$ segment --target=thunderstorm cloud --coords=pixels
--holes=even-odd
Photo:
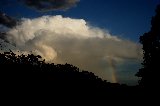
[[[45,16],[33,19],[29,19],[23,18],[20,24],[10,29],[6,33],[6,38],[9,43],[16,46],[16,50],[23,52],[31,52],[35,54],[41,55],[47,62],[62,63],[60,64],[67,63],[72,64],[79,67],[84,70],[91,71],[103,79],[110,80],[108,81],[115,82],[121,80],[117,73],[124,70],[126,71],[125,66],[131,63],[138,64],[141,60],[141,46],[138,44],[129,40],[121,39],[116,36],[112,35],[107,31],[90,25],[83,19],[75,19],[67,17],[63,17],[60,15],[55,16]],[[134,72],[136,71],[131,69],[134,67],[127,66],[128,72]],[[134,75],[128,74],[127,78],[130,77],[130,80],[135,80]],[[116,68],[121,66],[123,68]]]

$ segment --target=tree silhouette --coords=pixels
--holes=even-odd
[[[143,96],[141,90],[135,86],[136,87],[131,87],[124,84],[112,83],[108,82],[105,80],[103,80],[94,74],[94,73],[82,70],[70,64],[62,64],[46,63],[41,57],[40,55],[36,56],[32,54],[24,55],[16,55],[12,51],[8,52],[0,53],[0,69],[1,87],[1,91],[7,91],[7,93],[12,93],[16,92],[16,94],[12,94],[15,95],[18,93],[24,95],[34,95],[32,94],[39,95],[45,95],[44,98],[47,94],[58,95],[62,95],[83,96],[92,97],[105,96],[105,98],[119,99],[121,97],[125,98],[132,97],[139,97]]]
[[[1,74],[5,76],[8,80],[9,79],[13,81],[16,80],[16,82],[28,81],[30,80],[34,82],[35,81],[37,81],[41,83],[44,81],[47,83],[47,82],[51,82],[54,83],[54,81],[65,85],[66,84],[73,84],[69,86],[87,87],[100,88],[106,87],[105,86],[105,84],[116,86],[118,84],[112,84],[106,81],[104,81],[100,78],[99,77],[94,75],[94,73],[82,70],[72,65],[65,63],[67,64],[59,64],[55,65],[54,63],[46,63],[44,59],[43,61],[40,55],[36,56],[32,54],[24,55],[25,54],[20,55],[16,55],[11,51],[9,52],[0,53],[0,63],[1,71],[0,69]],[[17,78],[19,79],[21,80],[17,80]]]
[[[158,5],[156,11],[156,15],[152,18],[151,23],[152,27],[151,25],[151,30],[149,32],[145,33],[141,36],[140,37],[140,43],[143,44],[143,52],[144,56],[143,58],[144,60],[142,64],[143,66],[136,75],[137,76],[142,78],[139,80],[139,84],[144,87],[145,86],[155,86],[155,84],[157,81],[158,70],[159,72],[160,70],[160,65],[159,67],[160,63],[160,5]]]

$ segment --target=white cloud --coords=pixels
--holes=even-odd
[[[140,62],[141,52],[140,45],[135,43],[128,40],[120,39],[101,29],[88,25],[86,21],[82,19],[65,18],[59,15],[57,16],[45,16],[33,19],[22,19],[22,23],[9,31],[8,32],[7,38],[9,42],[16,45],[19,50],[24,51],[32,51],[33,53],[42,55],[48,62],[63,63],[69,63],[79,67],[82,69],[94,72],[97,75],[104,79],[114,82],[118,80],[113,77],[119,77],[115,75],[117,70],[116,65],[122,64],[124,65],[128,60],[136,62]]]

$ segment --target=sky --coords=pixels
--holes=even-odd
[[[40,12],[33,9],[29,8],[28,7],[15,2],[13,2],[17,0],[1,0],[1,5],[0,10],[14,17],[19,18],[23,17],[28,18],[30,18],[42,16],[46,14],[49,15],[61,15],[74,18],[84,19],[91,24],[108,30],[113,34],[138,42],[139,40],[139,36],[143,34],[145,32],[149,30],[151,17],[155,14],[155,10],[156,6],[160,1],[158,0],[80,0],[80,2],[76,3],[76,6],[67,10],[63,10]]]
[[[16,26],[11,28],[7,28],[1,25],[1,27],[6,28],[6,35],[5,37],[11,46],[17,45],[13,50],[20,50],[23,52],[30,52],[41,55],[49,62],[62,63],[66,62],[77,66],[83,69],[93,72],[100,77],[111,82],[126,83],[132,85],[137,84],[137,77],[135,77],[135,74],[141,66],[140,64],[142,61],[142,54],[141,45],[137,42],[139,42],[139,36],[148,31],[149,31],[151,18],[155,15],[155,10],[156,6],[160,1],[158,0],[58,0],[13,0],[0,0],[0,11],[5,13],[15,19],[20,20],[20,24]],[[0,41],[4,43],[3,39]]]

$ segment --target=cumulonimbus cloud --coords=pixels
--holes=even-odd
[[[22,19],[21,24],[12,29],[8,31],[6,36],[8,41],[12,44],[16,45],[18,50],[26,52],[32,51],[32,53],[40,55],[44,58],[49,62],[60,63],[69,63],[79,67],[82,69],[94,72],[94,73],[102,78],[113,82],[117,82],[118,75],[115,74],[118,69],[116,69],[116,65],[120,66],[121,64],[125,65],[125,62],[131,61],[136,62],[140,62],[141,52],[141,48],[139,44],[132,42],[128,40],[121,39],[117,37],[112,35],[106,31],[99,28],[88,25],[86,21],[82,19],[65,18],[59,15],[55,16],[45,16],[33,19]]]
[[[43,11],[56,10],[66,10],[76,5],[79,0],[18,0],[20,1],[27,5],[28,6],[34,8],[39,11]]]

